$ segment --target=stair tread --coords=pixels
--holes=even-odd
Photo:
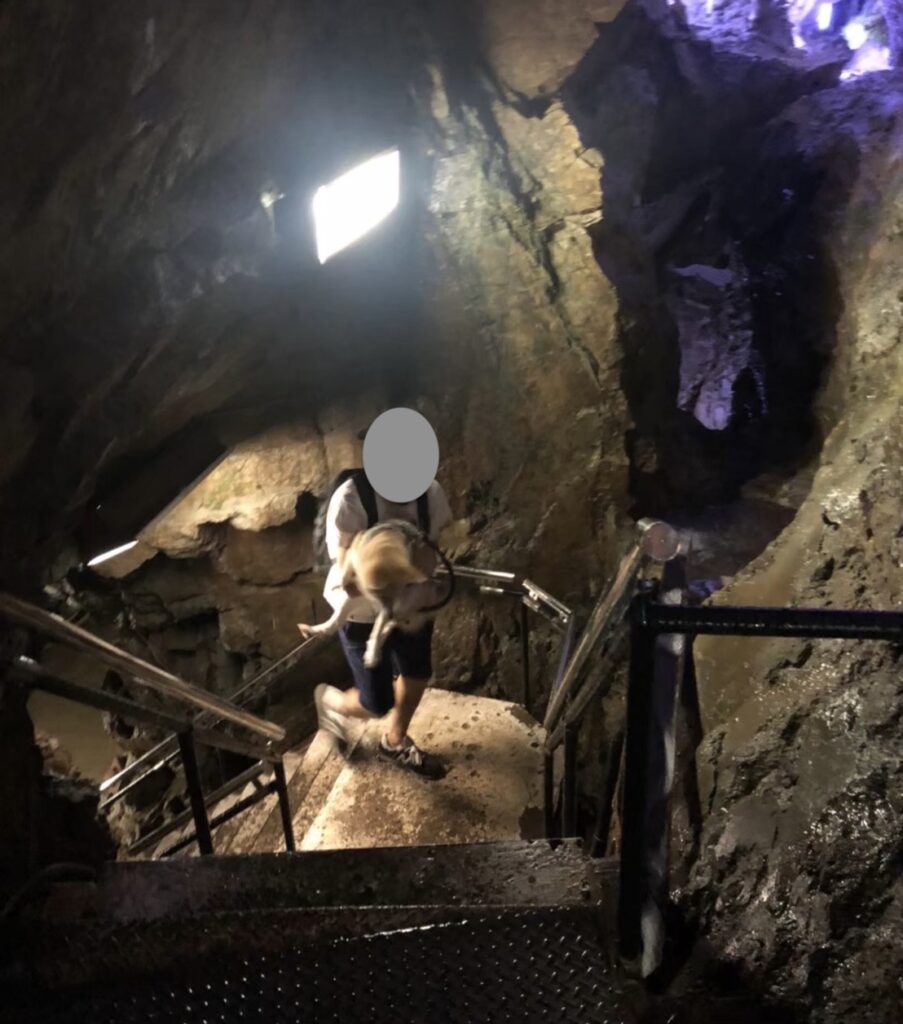
[[[115,925],[100,921],[76,922],[67,926],[49,922],[40,928],[24,929],[16,938],[17,953],[30,964],[31,972],[49,989],[90,985],[101,970],[106,984],[140,974],[167,970],[188,961],[210,956],[227,955],[237,944],[257,953],[276,952],[300,943],[319,943],[384,934],[388,932],[431,925],[500,918],[536,909],[551,910],[561,908],[508,905],[483,906],[465,905],[378,906],[271,908],[205,913]],[[613,926],[612,915],[599,908],[599,919]]]
[[[426,691],[411,727],[414,739],[446,764],[449,773],[439,781],[428,780],[375,756],[384,725],[380,720],[367,723],[349,762],[341,770],[312,821],[298,823],[299,848],[304,850],[475,842],[538,837],[542,830],[543,728],[520,706],[504,701],[433,688]]]
[[[465,904],[580,905],[607,900],[614,884],[617,870],[612,862],[586,859],[578,842],[565,842],[554,848],[548,842],[519,840],[485,844],[322,851],[292,854],[261,854],[152,861],[113,862],[105,865],[90,892],[95,914],[113,922],[150,919],[202,911],[311,906]],[[65,915],[63,905],[50,912]],[[77,884],[62,889],[78,892]]]
[[[299,843],[329,792],[344,763],[342,759],[335,751],[327,736],[318,732],[300,755],[297,750],[286,756],[286,770],[289,804],[293,813],[293,827],[296,843]],[[277,803],[272,809],[258,832],[252,849],[244,852],[273,852],[284,848],[283,827]]]
[[[149,965],[150,976],[95,988],[85,996],[44,997],[47,1022],[140,1020],[151,1022],[171,1020],[174,1006],[182,1019],[203,1019],[215,1005],[218,1020],[244,1019],[242,1014],[255,1006],[274,1024],[297,1020],[299,1006],[310,1023],[359,1020],[410,1022],[434,1019],[455,1022],[549,1019],[616,1024],[635,1020],[629,987],[618,977],[609,948],[608,930],[589,907],[499,911],[482,918],[390,929],[366,936],[305,943],[290,942],[283,947],[258,950],[244,943],[168,970]]]

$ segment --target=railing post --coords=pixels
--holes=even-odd
[[[199,852],[203,855],[209,855],[213,853],[212,837],[199,772],[194,739],[191,730],[178,732],[178,740],[195,827],[195,831]]]
[[[280,758],[273,766],[274,780],[279,803],[280,813],[284,832],[285,846],[287,852],[296,852],[292,820],[283,759]]]
[[[606,771],[600,807],[590,847],[590,856],[595,857],[604,857],[610,846],[612,820],[619,811],[618,805],[619,789],[618,783],[621,777],[621,764],[624,747],[624,729],[619,729],[611,741],[606,760]]]
[[[546,838],[550,840],[559,838],[555,825],[554,792],[554,752],[546,750],[543,763],[544,773],[544,821]]]
[[[562,830],[563,837],[574,837],[577,832],[577,748],[578,728],[576,724],[568,724],[565,729],[563,744],[564,764]]]
[[[647,780],[649,747],[652,717],[652,691],[654,675],[654,633],[647,627],[645,612],[648,595],[641,594],[634,598],[630,608],[630,656],[625,744],[625,783],[624,790],[618,919],[621,952],[626,959],[635,959],[642,951],[641,917],[647,886],[644,858],[644,836],[647,811]]]
[[[522,657],[523,687],[522,702],[526,710],[530,710],[530,670],[529,647],[529,619],[527,605],[521,603],[521,635]]]

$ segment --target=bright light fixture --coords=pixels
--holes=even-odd
[[[378,225],[398,206],[400,194],[400,154],[397,149],[369,159],[316,191],[313,200],[313,211],[318,259],[321,264],[362,237]]]
[[[96,556],[87,562],[87,566],[94,567],[130,550],[137,545],[138,540],[133,540]]]
[[[855,51],[859,49],[864,45],[868,38],[868,31],[861,22],[849,22],[843,29],[843,34],[848,45],[851,50]]]
[[[818,29],[822,31],[828,30],[831,26],[833,18],[833,3],[820,3],[816,12],[816,21]]]

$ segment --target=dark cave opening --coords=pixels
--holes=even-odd
[[[822,439],[813,406],[834,346],[835,325],[843,313],[836,273],[818,238],[825,220],[842,212],[846,196],[835,188],[829,199],[822,193],[824,170],[806,156],[790,125],[772,127],[772,119],[807,91],[829,88],[837,68],[795,73],[776,59],[770,72],[740,47],[719,49],[718,40],[696,41],[669,12],[654,18],[638,6],[607,26],[564,88],[584,142],[604,153],[605,218],[592,232],[598,264],[619,287],[622,348],[625,354],[622,381],[635,421],[627,437],[635,515],[681,516],[738,500],[746,483],[768,472],[791,476],[817,453]],[[615,80],[623,87],[615,119],[603,100]],[[834,179],[855,180],[855,164]],[[719,120],[733,123],[733,134],[717,129]],[[635,81],[623,95],[624,69]]]

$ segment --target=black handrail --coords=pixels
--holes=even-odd
[[[655,653],[658,637],[674,635],[689,638],[687,657],[692,660],[692,640],[698,635],[851,639],[903,642],[903,612],[834,609],[809,609],[772,607],[694,606],[660,603],[652,591],[636,595],[630,609],[630,656],[625,747],[625,777],[618,919],[622,955],[631,959],[643,952],[642,913],[648,899],[663,901],[667,893],[655,892],[656,881],[645,848],[658,837],[648,835],[651,799],[649,771],[654,714],[654,695],[663,688]],[[667,799],[667,794],[656,792],[654,799]]]
[[[215,731],[197,728],[187,718],[101,690],[92,689],[52,675],[31,659],[18,658],[14,665],[27,676],[30,686],[69,700],[158,728],[173,729],[182,761],[191,808],[153,832],[153,843],[147,838],[129,848],[130,853],[141,852],[193,819],[194,831],[189,842],[196,840],[201,854],[213,854],[212,828],[237,813],[243,808],[233,809],[210,822],[206,809],[269,768],[275,779],[262,789],[264,796],[274,792],[278,798],[287,852],[295,849],[291,814],[282,757],[267,749],[263,751],[249,744]],[[252,758],[259,758],[254,766],[227,783],[217,791],[207,795],[203,793],[196,753],[196,742]]]

